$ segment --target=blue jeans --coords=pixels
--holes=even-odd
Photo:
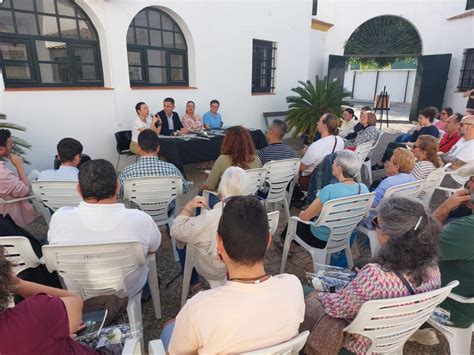
[[[409,142],[412,135],[407,133],[408,134],[403,134],[399,136],[395,139],[395,142],[402,143]]]
[[[182,271],[184,272],[184,269],[186,257],[186,247],[185,247],[181,249],[180,248],[176,248],[178,255]],[[192,286],[196,284],[200,281],[199,279],[199,275],[195,269],[196,268],[193,268],[190,284]]]
[[[175,324],[175,320],[172,320],[174,321],[168,323],[162,330],[160,334],[160,338],[162,341],[165,351],[169,350],[168,349],[171,338],[174,328]]]

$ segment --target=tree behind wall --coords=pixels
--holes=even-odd
[[[333,113],[340,117],[342,110],[342,105],[351,105],[342,99],[351,95],[342,89],[340,84],[337,80],[330,83],[329,84],[326,77],[320,79],[317,75],[314,84],[310,80],[297,82],[301,85],[291,90],[298,95],[287,96],[286,100],[289,108],[286,117],[286,121],[290,129],[294,129],[293,136],[303,134],[307,134],[311,143],[317,131],[317,124],[321,116],[325,113]]]
[[[21,132],[27,131],[25,127],[12,123],[6,121],[6,115],[1,113],[0,114],[0,129],[8,129],[12,132],[13,143],[14,141],[13,152],[16,154],[22,156],[25,163],[29,164],[29,162],[24,158],[24,154],[26,154],[26,149],[31,149],[31,144],[22,139],[18,137],[13,135],[16,131],[23,131]]]

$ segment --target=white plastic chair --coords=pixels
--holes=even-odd
[[[429,208],[434,191],[439,187],[445,175],[445,168],[441,167],[431,172],[426,178],[423,182],[422,187],[421,185],[420,193],[418,197],[422,200],[425,206]]]
[[[417,198],[420,194],[424,181],[425,180],[419,180],[414,182],[393,186],[387,189],[384,195],[383,199],[386,199],[392,196],[407,197]],[[375,229],[369,228],[362,224],[357,226],[356,230],[362,233],[368,237],[370,245],[371,253],[373,258],[377,253],[380,248],[380,245],[376,233]],[[376,211],[377,209],[372,210]]]
[[[6,250],[6,258],[12,263],[13,267],[13,272],[17,275],[21,272],[27,269],[31,268],[35,268],[42,264],[41,260],[37,256],[32,247],[30,241],[26,237],[20,236],[11,236],[7,237],[0,237],[0,243]]]
[[[266,169],[262,168],[255,168],[257,169],[253,169],[245,170],[245,171],[249,179],[249,188],[248,193],[249,195],[254,194],[257,192],[262,185],[264,181],[265,177]]]
[[[299,170],[300,163],[300,159],[285,159],[283,160],[266,162],[263,168],[266,169],[265,182],[269,184],[269,191],[266,200],[267,204],[272,203],[282,202],[288,219],[290,218],[289,204],[286,194],[286,189],[290,182],[292,181]]]
[[[183,281],[181,299],[181,307],[183,307],[186,302],[189,291],[190,282],[193,268],[196,266],[195,259],[200,252],[194,245],[188,243],[186,246],[186,254],[185,265],[183,273]],[[270,233],[273,235],[278,227],[279,217],[280,211],[274,211],[267,214],[269,222]],[[198,271],[198,273],[205,277],[211,288],[222,286],[226,281],[226,279],[218,280],[210,279]],[[216,241],[214,237],[211,242],[209,250],[209,254],[212,254],[212,251],[216,249]],[[213,231],[215,237],[217,230]]]
[[[176,206],[172,215],[169,215],[169,207],[172,202],[176,200],[177,196],[182,194],[182,178],[178,176],[158,176],[156,177],[143,177],[126,179],[124,185],[124,194],[123,201],[130,207],[136,207],[151,216],[157,225],[157,226],[168,225],[170,232],[172,227],[176,211]],[[172,250],[175,261],[179,260],[176,248],[176,241],[171,237]]]
[[[46,266],[50,272],[56,271],[80,295],[83,300],[102,295],[113,295],[127,292],[125,281],[126,277],[143,266],[147,261],[149,269],[148,281],[155,308],[156,319],[161,319],[161,310],[155,256],[151,254],[145,258],[142,245],[139,241],[124,241],[122,242],[64,245],[47,245],[42,248]],[[143,334],[141,306],[141,291],[134,295],[128,297],[127,311],[133,337],[142,338]]]
[[[122,351],[122,355],[142,355],[142,351],[141,347],[140,340],[136,338],[131,338],[133,339],[127,339],[125,343]]]
[[[372,164],[371,158],[372,158],[374,152],[380,148],[381,137],[383,136],[384,132],[380,130],[377,140],[373,145],[362,165],[361,170],[361,176],[363,170],[366,170],[370,186],[372,183],[372,172],[371,168]]]
[[[450,349],[450,354],[463,355],[469,355],[470,353],[472,337],[472,333],[474,332],[474,326],[472,325],[466,328],[460,328],[444,325],[431,318],[427,321],[430,324],[444,335],[448,341]],[[474,297],[464,297],[451,292],[448,297],[458,302],[468,304],[474,304]]]
[[[55,211],[62,207],[69,206],[73,207],[78,206],[82,199],[77,190],[77,186],[78,182],[74,181],[32,181],[32,187],[36,201],[35,205],[38,211],[40,211],[48,225],[49,225],[51,218],[51,214],[50,210]]]
[[[356,148],[355,153],[360,163],[360,171],[358,175],[357,176],[357,180],[360,184],[362,181],[362,168],[364,165],[365,161],[373,146],[373,142],[369,141],[358,145]]]
[[[436,190],[444,191],[445,194],[447,198],[449,198],[455,193],[464,189],[464,184],[454,188],[450,187],[446,187],[441,185],[442,181],[440,183],[435,189]],[[451,163],[449,163],[444,166],[445,175],[443,176],[450,175],[457,175],[457,170],[451,170],[450,165],[451,167]]]
[[[371,340],[371,345],[366,354],[377,353],[403,354],[403,347],[408,338],[415,333],[424,322],[428,320],[434,309],[439,304],[448,296],[452,289],[458,285],[459,281],[452,281],[446,286],[436,290],[400,298],[373,300],[365,302],[360,309],[356,317],[343,331],[352,334],[359,334]]]
[[[330,264],[330,260],[331,254],[344,250],[345,252],[349,267],[352,268],[353,264],[350,243],[350,239],[351,235],[358,223],[362,220],[369,210],[375,197],[375,193],[368,193],[327,201],[323,206],[323,208],[316,222],[304,221],[297,217],[291,217],[289,223],[285,241],[280,272],[283,274],[291,242],[294,238],[301,246],[311,254],[314,269],[316,269],[315,264]],[[304,242],[301,238],[297,236],[296,231],[298,222],[317,227],[326,226],[329,230],[329,236],[328,241],[324,249],[315,248]]]
[[[310,333],[309,331],[304,331],[295,337],[285,342],[275,345],[260,349],[247,352],[243,352],[239,354],[246,355],[258,355],[262,354],[271,355],[294,355],[298,354],[305,344],[306,340]],[[162,355],[166,354],[162,341],[159,339],[148,342],[149,344],[148,351],[149,355]]]

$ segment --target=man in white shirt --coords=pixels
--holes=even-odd
[[[49,244],[72,244],[110,242],[137,240],[142,244],[144,255],[157,252],[161,242],[161,235],[155,223],[150,216],[141,211],[133,209],[126,209],[124,205],[117,202],[117,195],[119,188],[114,167],[110,162],[102,159],[88,161],[82,166],[79,175],[78,191],[84,200],[76,207],[63,207],[53,214],[50,224],[48,234]],[[129,296],[137,294],[147,282],[148,268],[146,264],[138,270],[127,276],[125,282],[127,292],[120,296]],[[71,285],[65,280],[67,287],[71,290]]]
[[[317,124],[317,129],[321,136],[321,138],[313,143],[304,151],[304,155],[301,161],[300,170],[302,172],[302,176],[309,176],[313,171],[323,160],[326,155],[339,151],[344,150],[344,142],[342,138],[338,136],[338,117],[330,113],[326,113],[321,116]]]
[[[38,178],[39,181],[78,181],[78,166],[81,160],[81,156],[83,149],[82,143],[72,138],[64,138],[57,144],[57,154],[61,164],[58,170],[53,169],[45,170],[41,172]]]
[[[265,273],[263,261],[266,251],[272,240],[269,230],[267,214],[260,201],[254,196],[236,196],[226,202],[217,232],[217,249],[228,269],[228,281],[224,286],[201,292],[188,301],[177,316],[168,349],[170,354],[199,353],[213,354],[218,353],[236,353],[259,349],[284,342],[298,335],[299,324],[303,321],[305,308],[303,292],[301,284],[296,276],[287,274],[272,276]],[[173,326],[171,322],[164,330],[164,334],[168,333]],[[165,346],[169,343],[162,336]]]

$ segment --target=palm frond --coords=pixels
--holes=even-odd
[[[14,144],[13,151],[14,153],[22,156],[25,163],[29,165],[29,161],[24,158],[24,154],[26,154],[26,149],[31,149],[32,146],[28,142],[21,138],[14,135],[12,135],[13,140]],[[0,121],[0,129],[8,129],[14,131],[18,131],[22,132],[26,131],[26,127],[9,122],[4,121]],[[1,113],[0,114],[0,120],[6,120],[6,115]]]

